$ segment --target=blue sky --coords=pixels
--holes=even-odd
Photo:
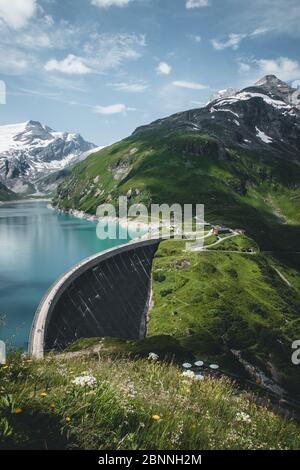
[[[6,105],[0,104],[0,124],[26,121],[30,119],[38,120],[58,130],[79,132],[87,139],[99,145],[110,144],[128,135],[138,126],[178,111],[203,106],[217,90],[229,87],[240,88],[252,83],[267,73],[273,73],[283,80],[293,82],[300,79],[300,0],[0,0],[0,80],[6,84],[7,96]]]

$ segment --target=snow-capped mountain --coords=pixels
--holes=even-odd
[[[85,141],[80,134],[61,132],[57,132],[47,126],[35,121],[29,121],[24,123],[0,126],[0,181],[7,187],[17,193],[31,193],[36,192],[36,182],[45,176],[64,169],[86,157],[97,147],[93,144]]]
[[[300,90],[293,88],[273,75],[268,75],[263,78],[253,85],[240,91],[230,90],[224,90],[204,108],[178,113],[167,118],[156,121],[150,125],[141,127],[136,130],[134,135],[147,131],[152,128],[166,130],[166,132],[174,131],[191,132],[205,132],[217,138],[220,142],[220,146],[225,152],[225,147],[235,145],[245,148],[260,150],[264,152],[271,151],[275,154],[288,156],[294,161],[300,162]]]

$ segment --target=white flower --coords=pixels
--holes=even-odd
[[[79,376],[73,379],[72,382],[75,385],[80,386],[84,386],[93,387],[96,383],[97,381],[95,377],[90,375],[86,375],[82,376]]]
[[[150,354],[149,352],[148,358],[149,360],[156,361],[160,358],[159,357],[156,353],[151,352]]]
[[[195,379],[195,375],[193,371],[189,370],[185,371],[182,374],[182,376],[186,377],[190,379]]]
[[[251,423],[251,417],[247,414],[243,412],[238,412],[236,416],[236,420],[239,421],[245,422],[247,423]]]
[[[184,363],[183,365],[182,363],[183,368],[188,369],[192,368],[192,364],[188,363]]]
[[[195,376],[195,380],[200,381],[205,380],[205,376],[204,376],[201,374],[196,374]]]

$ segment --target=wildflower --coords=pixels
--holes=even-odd
[[[159,357],[156,353],[151,352],[150,354],[149,352],[148,358],[149,360],[156,361],[160,358]]]
[[[2,369],[7,369],[10,367],[8,365],[4,365],[3,364]]]
[[[161,419],[162,418],[158,415],[153,415],[152,418],[154,421],[160,421]]]
[[[195,380],[200,381],[205,380],[205,376],[201,374],[195,374]]]
[[[48,394],[46,392],[42,392],[41,394],[40,392],[40,397],[43,398],[47,397]]]
[[[195,375],[193,371],[189,370],[187,370],[183,372],[182,375],[182,376],[186,377],[190,379],[195,379]]]
[[[192,368],[192,364],[188,363],[184,363],[183,365],[182,363],[183,368],[188,369]]]
[[[56,405],[53,403],[52,403],[48,406],[52,409],[55,409]]]
[[[86,375],[82,376],[79,376],[74,378],[72,381],[73,384],[79,386],[84,386],[93,387],[96,383],[97,381],[95,377],[91,375]]]
[[[65,420],[68,424],[69,423],[71,422],[71,418],[70,417],[66,417]]]
[[[14,414],[19,414],[23,413],[23,409],[19,407],[17,407],[16,409],[15,407]]]
[[[251,417],[247,414],[244,412],[238,412],[236,416],[236,420],[241,422],[250,423],[251,423]]]

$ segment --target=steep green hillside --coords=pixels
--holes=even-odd
[[[167,135],[162,131],[150,131],[135,135],[97,153],[75,167],[71,174],[58,189],[54,204],[66,209],[74,208],[94,214],[99,204],[110,201],[117,203],[118,196],[129,194],[132,202],[155,203],[205,203],[205,215],[208,222],[223,223],[235,228],[242,227],[247,229],[250,235],[256,239],[262,248],[271,249],[283,249],[300,248],[300,230],[298,224],[297,208],[288,203],[292,191],[294,198],[298,198],[300,193],[297,185],[300,180],[300,167],[267,153],[263,155],[243,149],[231,148],[224,148],[217,139],[204,134],[189,134],[171,133]],[[280,213],[286,213],[289,223],[284,225]]]
[[[6,186],[1,183],[0,184],[0,201],[6,201],[10,200],[17,199],[18,196],[7,188]]]
[[[235,372],[236,365],[230,350],[240,350],[244,359],[257,366],[268,375],[299,398],[300,369],[292,365],[291,358],[293,352],[291,346],[294,340],[300,337],[300,302],[299,291],[300,273],[292,271],[268,256],[257,254],[221,253],[212,250],[194,253],[184,251],[185,245],[180,242],[163,242],[156,255],[153,268],[153,307],[150,313],[148,327],[148,335],[168,334],[176,338],[181,346],[185,348],[196,357],[218,362],[230,372]],[[279,275],[278,271],[291,279],[291,288],[287,285]]]

